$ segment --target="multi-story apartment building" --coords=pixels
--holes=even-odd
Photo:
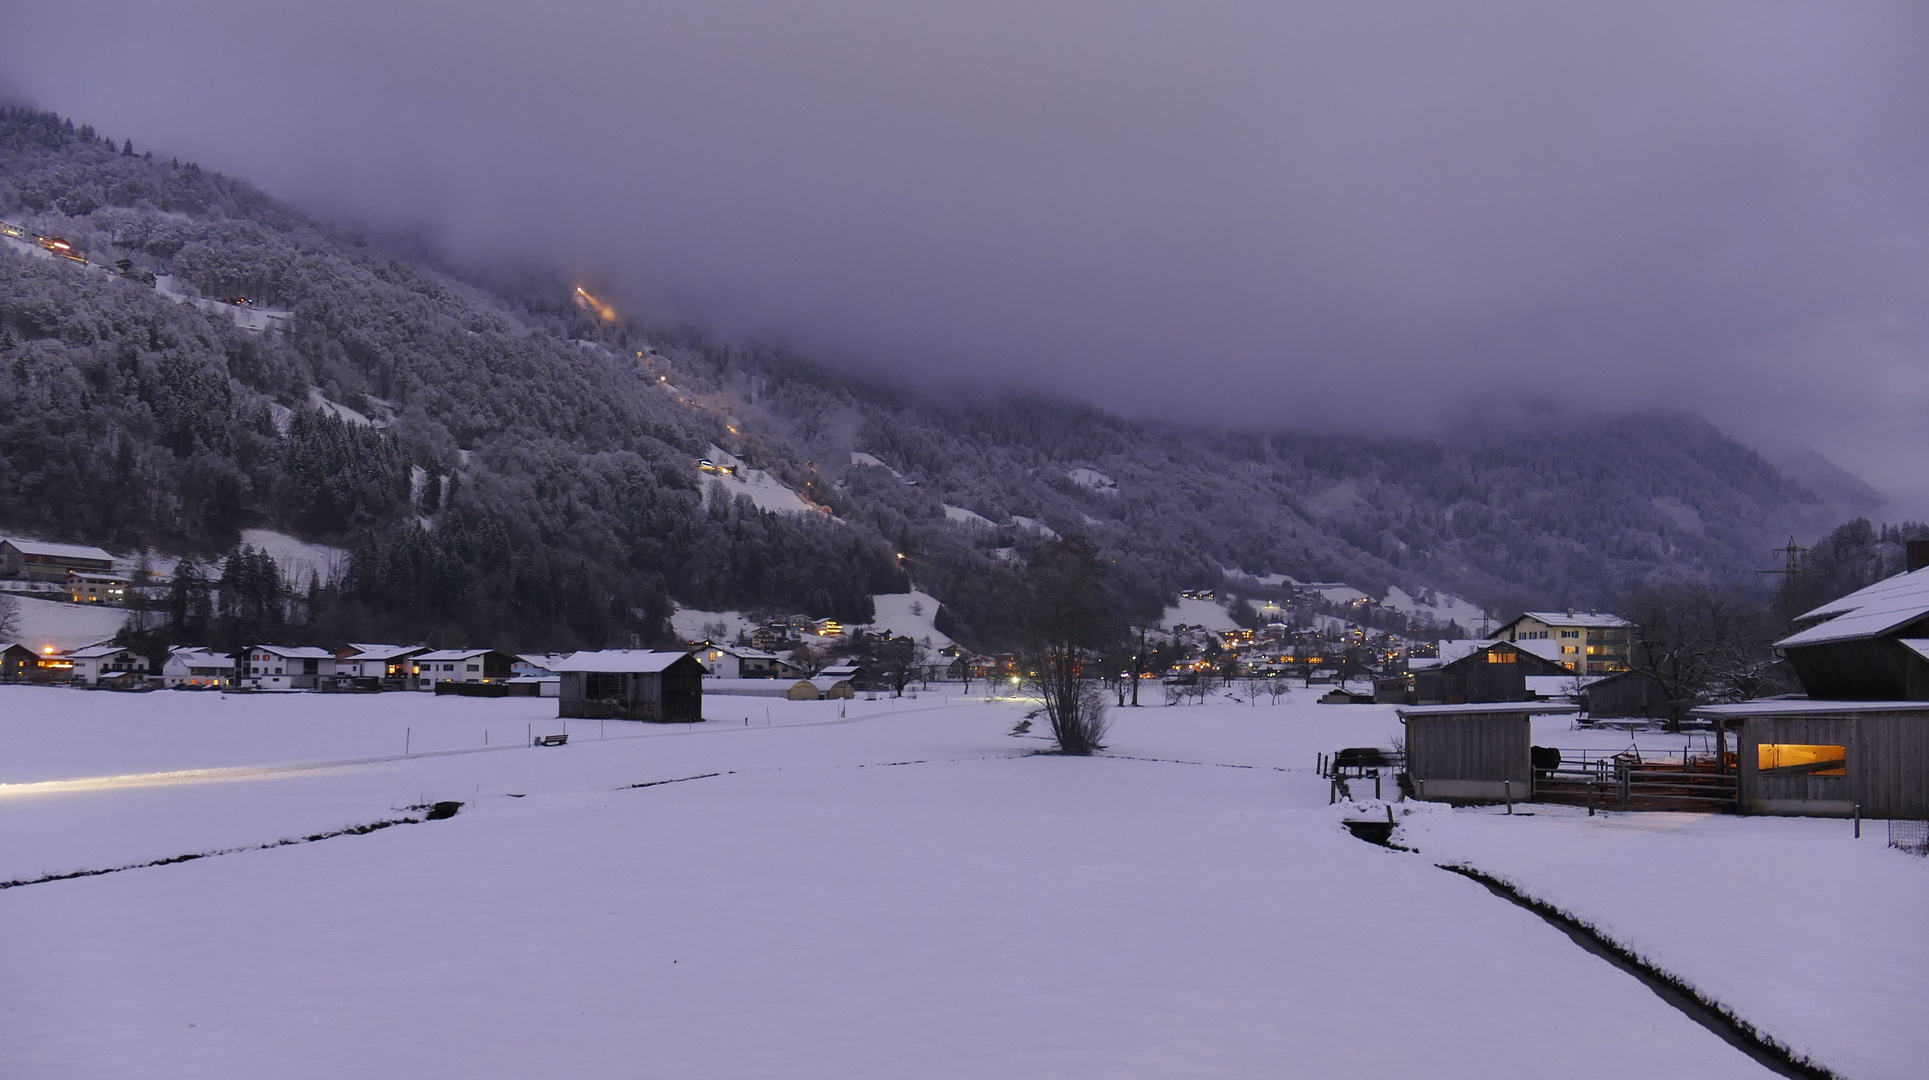
[[[1559,662],[1579,675],[1604,675],[1627,670],[1633,624],[1620,616],[1595,612],[1543,612],[1525,612],[1495,630],[1494,640],[1517,641],[1547,640],[1556,645]]]

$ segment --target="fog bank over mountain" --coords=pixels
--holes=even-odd
[[[1915,4],[1457,5],[995,3],[913,8],[838,0],[816,5],[591,2],[485,7],[359,0],[297,10],[204,0],[162,5],[85,0],[14,15],[8,77],[36,102],[240,176],[321,215],[388,228],[420,227],[467,256],[553,261],[608,284],[627,312],[694,323],[735,342],[772,343],[926,385],[1060,392],[1144,419],[1382,431],[1461,420],[1481,400],[1551,400],[1601,410],[1691,407],[1747,441],[1806,444],[1896,499],[1898,513],[1929,514],[1929,489],[1915,464],[1929,448],[1923,324],[1929,13]]]

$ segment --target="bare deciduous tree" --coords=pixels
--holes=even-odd
[[[0,593],[0,640],[12,641],[20,629],[20,606],[16,598]]]
[[[1776,628],[1762,603],[1736,591],[1706,584],[1683,584],[1652,587],[1635,595],[1629,615],[1636,625],[1630,644],[1629,667],[1656,680],[1669,702],[1669,728],[1676,731],[1689,710],[1701,704],[1742,699],[1768,691],[1779,684],[1778,664],[1769,648]]]
[[[1038,694],[1061,752],[1083,755],[1102,749],[1108,723],[1106,694],[1095,670],[1088,670],[1112,637],[1112,613],[1096,556],[1088,541],[1073,536],[1047,543],[1034,554],[1022,578],[1023,599],[1028,613],[1023,657],[1030,687]]]

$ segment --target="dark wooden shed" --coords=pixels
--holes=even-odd
[[[603,650],[574,653],[552,668],[560,678],[558,714],[560,718],[613,719],[667,722],[693,722],[702,720],[703,665],[688,652],[636,650]]]
[[[1697,708],[1690,715],[1713,720],[1736,734],[1737,796],[1743,813],[1810,816],[1848,816],[1857,812],[1872,818],[1929,819],[1929,704],[1921,701],[1828,701],[1781,699]]]
[[[1466,804],[1530,800],[1532,787],[1531,720],[1533,715],[1575,713],[1578,706],[1552,703],[1486,703],[1409,707],[1395,709],[1406,728],[1406,764],[1415,797],[1424,800]]]
[[[1664,719],[1670,716],[1670,699],[1659,680],[1647,673],[1630,670],[1611,675],[1589,684],[1581,691],[1583,707],[1589,717],[1599,719],[1632,718]]]

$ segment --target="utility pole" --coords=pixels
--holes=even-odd
[[[1782,618],[1791,620],[1807,606],[1801,602],[1799,587],[1801,576],[1810,571],[1802,565],[1801,556],[1810,550],[1797,544],[1791,535],[1786,546],[1774,549],[1770,553],[1782,556],[1782,567],[1755,571],[1760,578],[1780,577],[1780,585],[1778,590],[1782,608]]]

